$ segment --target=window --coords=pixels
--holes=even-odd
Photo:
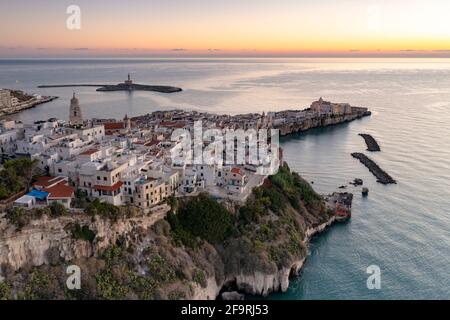
[[[100,176],[97,176],[97,180],[101,180]]]
[[[105,177],[102,179],[105,181],[107,181],[107,178]]]
[[[62,171],[62,169],[58,169],[58,172],[61,173]]]

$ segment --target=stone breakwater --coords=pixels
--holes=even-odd
[[[41,85],[37,88],[55,88],[78,87],[97,87],[96,91],[101,92],[124,91],[150,91],[162,93],[172,93],[181,92],[182,90],[181,88],[169,86],[153,85],[131,84],[120,83],[116,85],[100,84],[67,84],[57,85],[59,84],[51,85]]]
[[[377,142],[371,135],[367,134],[359,134],[365,141],[365,142],[367,146],[367,151],[376,152],[381,151],[380,147]]]
[[[361,153],[352,153],[351,155],[365,165],[373,175],[377,178],[377,182],[381,183],[382,184],[396,184],[397,182],[388,174],[383,170],[372,160],[365,155]]]
[[[304,119],[283,124],[274,127],[280,130],[280,136],[284,136],[295,133],[302,132],[315,128],[325,127],[353,121],[357,119],[360,119],[371,115],[371,112],[364,108],[361,108],[361,110],[355,111],[349,115],[323,115],[311,118]]]

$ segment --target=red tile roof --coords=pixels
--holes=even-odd
[[[80,155],[91,155],[99,151],[98,149],[90,149],[86,151],[81,153]]]
[[[243,175],[243,174],[240,168],[235,167],[231,169],[231,172],[235,174]]]
[[[123,129],[125,128],[125,124],[122,122],[113,122],[111,123],[104,123],[104,126],[105,130],[110,130]]]
[[[115,184],[111,186],[95,185],[94,188],[99,191],[114,191],[120,189],[120,188],[123,184],[124,183],[120,181]]]
[[[153,140],[144,144],[146,145],[144,146],[151,147],[149,146],[154,146],[160,143],[161,142],[157,140]]]
[[[42,190],[49,193],[48,199],[72,198],[74,194],[75,189],[68,185],[66,181],[63,181],[53,186],[46,188]]]
[[[162,126],[167,127],[182,128],[186,125],[185,124],[184,122],[168,121],[163,121],[159,124]]]
[[[67,180],[63,177],[43,176],[37,178],[37,182],[34,185],[34,187],[40,188],[44,188],[52,186],[57,184],[61,182]]]

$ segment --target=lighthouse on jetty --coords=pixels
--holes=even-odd
[[[131,79],[130,73],[128,73],[128,77],[126,81],[125,79],[125,85],[130,86],[134,85],[133,84],[133,81]]]

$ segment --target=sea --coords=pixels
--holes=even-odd
[[[312,240],[308,258],[300,277],[292,279],[288,292],[269,295],[269,299],[450,299],[450,59],[333,58],[138,58],[134,59],[88,58],[82,59],[30,59],[0,60],[0,88],[18,89],[35,94],[60,96],[57,100],[17,114],[13,118],[27,123],[53,117],[68,119],[70,97],[75,89],[85,118],[119,118],[146,114],[156,110],[178,109],[197,110],[223,114],[233,114],[305,108],[320,97],[335,102],[347,102],[355,106],[369,107],[373,116],[352,122],[293,135],[281,140],[285,159],[292,168],[308,180],[319,193],[326,194],[341,190],[342,185],[355,194],[352,221],[334,226]],[[96,92],[94,88],[65,88],[37,89],[42,84],[93,83],[118,83],[124,80],[129,72],[136,83],[177,86],[183,88],[183,92],[172,94],[145,92]],[[363,165],[349,155],[353,152],[364,152],[398,181],[396,185],[381,185]],[[369,153],[359,133],[369,133],[380,143],[381,152]],[[362,197],[360,188],[347,184],[355,178],[361,178],[370,191],[367,198]],[[380,280],[379,286],[373,286],[375,277]]]

